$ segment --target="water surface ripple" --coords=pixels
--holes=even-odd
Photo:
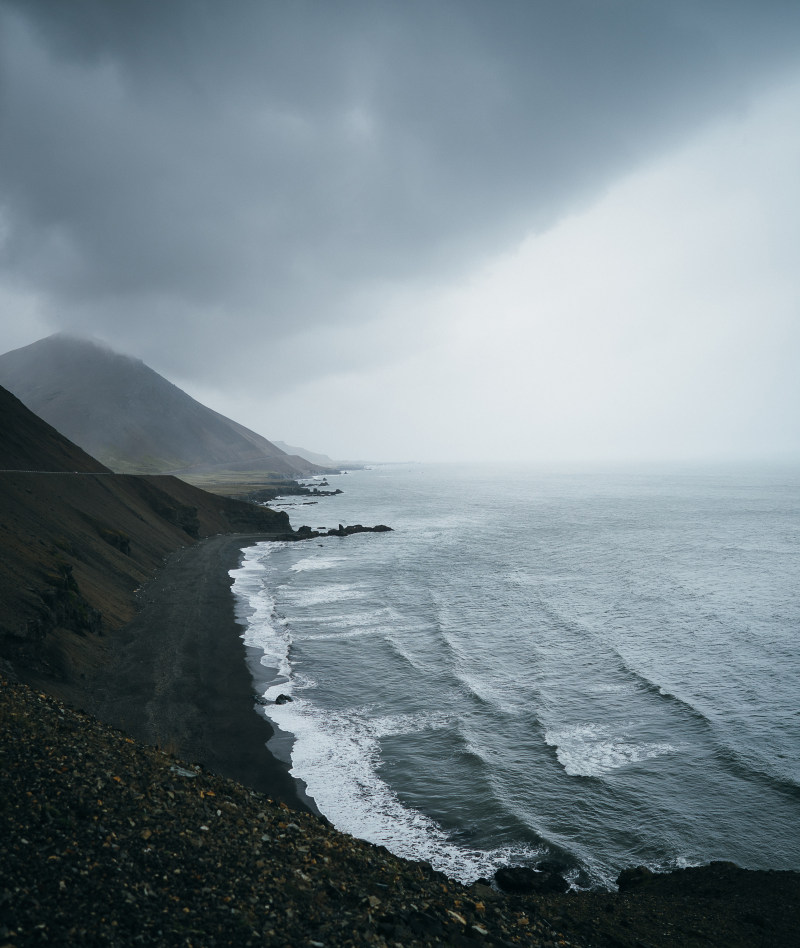
[[[246,644],[263,651],[261,676],[267,698],[290,693],[294,702],[266,709],[282,732],[293,735],[292,766],[320,807],[336,826],[469,881],[504,863],[529,863],[553,854],[571,867],[578,885],[608,884],[625,865],[646,864],[660,870],[725,858],[751,868],[800,868],[800,713],[798,709],[800,596],[800,477],[783,473],[581,473],[395,464],[336,477],[345,493],[310,506],[288,507],[293,524],[390,523],[395,532],[250,547],[233,579]]]

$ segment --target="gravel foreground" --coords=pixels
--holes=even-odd
[[[148,747],[49,696],[0,677],[0,948],[34,945],[329,946],[512,945],[569,946],[795,946],[800,928],[800,874],[791,872],[747,872],[727,863],[656,877],[633,878],[626,891],[540,896],[506,896],[481,883],[466,888],[423,864],[400,859],[385,850],[336,831],[325,821],[171,756],[167,749]]]
[[[48,696],[0,679],[0,841],[0,946],[45,945],[320,946],[371,945],[576,945],[519,902],[501,897],[487,886],[463,887],[423,864],[398,859],[383,849],[344,835],[317,817],[289,809],[259,793],[139,743]]]

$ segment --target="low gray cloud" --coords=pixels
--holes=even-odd
[[[270,3],[142,0],[109,4],[103,0],[0,0],[0,212],[4,233],[0,277],[38,293],[54,327],[92,332],[171,365],[185,377],[207,382],[241,356],[243,338],[258,359],[297,332],[369,320],[368,287],[392,282],[431,283],[455,275],[583,205],[631,167],[683,139],[712,116],[741,107],[749,96],[798,59],[800,7],[794,2],[561,0],[557,3],[471,0]]]

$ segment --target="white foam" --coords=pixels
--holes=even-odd
[[[370,731],[375,738],[379,738],[417,733],[427,730],[439,730],[454,726],[456,719],[453,715],[442,711],[423,712],[389,715],[373,719],[369,723]]]
[[[342,584],[322,584],[307,588],[297,588],[290,586],[281,586],[282,592],[287,602],[297,606],[306,607],[313,607],[330,603],[357,600],[363,597],[363,587],[358,584],[340,583]]]
[[[275,669],[278,676],[286,682],[292,673],[289,656],[292,640],[287,621],[276,614],[274,600],[265,583],[264,559],[283,544],[263,542],[245,549],[241,568],[228,571],[234,582],[232,587],[237,608],[237,617],[245,626],[242,636],[245,645],[259,649],[263,652],[260,662],[266,667]]]
[[[600,777],[614,770],[675,752],[678,748],[668,743],[646,742],[633,742],[624,735],[614,734],[608,726],[589,723],[564,727],[556,730],[546,730],[545,743],[556,748],[557,758],[568,775]]]
[[[231,571],[238,616],[247,625],[242,636],[246,644],[263,650],[262,664],[277,670],[277,679],[265,690],[265,711],[283,733],[294,735],[291,752],[292,774],[303,780],[321,812],[340,830],[384,846],[399,856],[428,862],[452,878],[468,883],[482,876],[490,877],[499,866],[520,861],[534,861],[543,855],[543,850],[526,846],[485,851],[458,846],[438,823],[416,810],[403,805],[389,785],[377,774],[380,764],[380,740],[391,735],[402,735],[453,726],[453,715],[437,711],[370,718],[367,709],[321,710],[309,700],[316,682],[292,669],[290,658],[292,640],[290,621],[278,615],[268,585],[270,577],[266,560],[281,544],[260,544],[245,551],[241,568]],[[317,604],[357,599],[361,592],[357,585],[326,585],[298,594],[296,604]],[[340,638],[385,632],[386,613],[382,609],[383,630],[375,622],[376,610],[352,617],[331,636]],[[273,703],[280,693],[290,695],[293,701],[278,705]],[[317,613],[314,624],[325,620]]]
[[[294,572],[302,572],[333,569],[338,566],[342,561],[341,557],[325,556],[319,556],[302,559],[288,568]]]
[[[513,849],[507,847],[488,851],[465,848],[453,843],[443,828],[431,818],[402,804],[393,790],[377,774],[380,761],[379,739],[385,736],[448,727],[453,718],[444,712],[398,715],[370,719],[364,708],[343,711],[319,710],[302,695],[290,703],[268,707],[269,715],[281,729],[292,733],[295,738],[292,754],[292,774],[303,780],[320,810],[339,830],[384,846],[397,855],[407,858],[426,861],[450,877],[468,883],[482,876],[491,876],[497,867],[519,860],[534,860],[542,855],[541,850],[528,847]]]

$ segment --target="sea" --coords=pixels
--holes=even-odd
[[[431,865],[464,883],[490,877],[499,866],[556,862],[574,888],[612,887],[622,868],[643,865],[660,872],[725,859],[747,868],[800,869],[800,471],[783,469],[564,470],[509,466],[394,464],[349,471],[327,479],[339,496],[279,499],[271,505],[288,511],[293,527],[389,524],[393,531],[249,546],[232,577],[237,616],[265,713],[277,731],[268,749],[287,760],[320,810],[338,829]]]

